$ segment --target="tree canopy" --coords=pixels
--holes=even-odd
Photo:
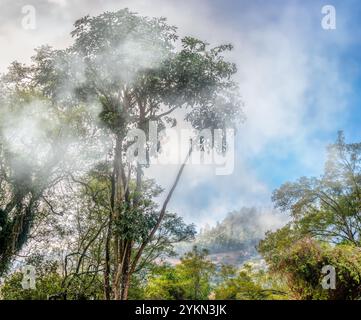
[[[8,106],[5,110],[15,119],[14,108],[27,107],[37,108],[49,128],[44,128],[42,137],[50,144],[50,163],[42,162],[38,181],[36,169],[27,167],[25,161],[16,167],[23,172],[12,172],[10,168],[12,164],[1,140],[1,173],[6,179],[2,180],[0,200],[1,223],[4,227],[0,237],[0,259],[3,273],[18,251],[24,247],[35,228],[34,221],[42,216],[48,222],[46,230],[50,231],[49,224],[53,224],[60,238],[67,234],[76,235],[76,243],[67,245],[64,259],[62,288],[65,295],[74,282],[87,281],[89,275],[102,274],[104,299],[127,299],[131,282],[135,274],[162,255],[171,254],[173,243],[191,239],[194,234],[194,226],[185,224],[176,214],[168,212],[167,207],[179,182],[188,158],[196,146],[205,143],[203,137],[194,137],[187,156],[180,168],[176,178],[162,205],[155,202],[162,189],[146,178],[144,171],[161,147],[149,138],[150,122],[157,123],[157,137],[162,129],[172,127],[179,121],[189,124],[192,129],[220,129],[225,133],[227,128],[236,128],[242,119],[242,106],[237,86],[232,77],[236,72],[236,64],[226,61],[225,54],[233,48],[229,43],[214,46],[193,37],[178,38],[176,27],[167,24],[166,19],[143,17],[126,9],[113,12],[106,12],[94,17],[86,16],[76,21],[72,33],[73,45],[61,50],[45,45],[37,49],[30,65],[13,62],[2,79]],[[146,164],[138,160],[140,149],[134,149],[138,138],[128,134],[134,129],[145,133]],[[222,153],[227,146],[224,137],[220,147],[211,140],[210,145]],[[72,226],[65,222],[64,215],[75,222]],[[175,112],[180,110],[182,117],[176,117]],[[129,159],[128,154],[132,154],[136,157]]]

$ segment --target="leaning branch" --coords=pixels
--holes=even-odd
[[[163,219],[165,215],[168,204],[171,199],[176,188],[180,180],[182,174],[188,161],[193,150],[192,145],[191,146],[187,155],[182,165],[179,170],[175,180],[172,187],[169,192],[164,202],[158,218],[156,223],[146,240],[143,242],[138,251],[131,265],[130,273],[133,273],[140,258],[145,248],[153,238],[155,234],[159,228]]]

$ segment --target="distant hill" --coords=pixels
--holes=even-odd
[[[262,210],[255,208],[244,208],[229,213],[221,222],[217,222],[216,226],[212,227],[206,226],[201,229],[195,240],[191,243],[183,244],[176,249],[179,254],[189,250],[194,244],[209,251],[209,256],[215,263],[227,263],[235,265],[241,264],[247,260],[258,258],[258,253],[256,247],[259,242],[264,236],[265,232],[271,229],[275,229],[284,223],[282,218],[279,214],[272,211]]]

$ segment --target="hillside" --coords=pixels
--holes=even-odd
[[[209,250],[209,256],[211,260],[217,263],[226,263],[235,265],[239,265],[248,260],[258,258],[258,254],[256,247],[259,241],[263,238],[266,231],[277,228],[281,223],[282,217],[278,214],[271,211],[267,211],[254,208],[242,208],[239,210],[228,213],[224,219],[213,227],[206,226],[202,228],[196,238],[193,242],[181,245],[177,247],[177,253],[182,253],[190,249],[190,247],[196,245],[201,248]]]

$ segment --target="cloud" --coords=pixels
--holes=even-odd
[[[69,35],[74,20],[86,14],[98,14],[107,10],[114,10],[126,7],[143,15],[167,17],[170,23],[178,26],[180,35],[190,34],[204,39],[213,44],[230,41],[235,47],[234,52],[228,57],[238,64],[237,80],[246,106],[245,111],[248,120],[240,128],[236,144],[236,167],[233,175],[224,177],[215,176],[209,167],[191,167],[187,168],[169,208],[185,216],[186,220],[199,222],[220,220],[228,211],[245,206],[270,206],[270,196],[272,189],[284,179],[292,179],[297,176],[319,174],[323,165],[324,155],[322,151],[345,122],[348,96],[352,79],[345,79],[340,52],[347,49],[352,41],[347,22],[341,17],[336,31],[328,32],[320,27],[322,1],[315,1],[311,3],[278,1],[272,2],[227,1],[217,2],[203,0],[197,1],[132,0],[120,1],[101,1],[39,0],[34,5],[37,11],[37,29],[31,32],[21,29],[21,2],[5,1],[1,12],[0,43],[4,50],[0,60],[0,70],[4,71],[6,66],[14,59],[28,61],[34,47],[47,43],[59,47],[64,47],[72,41]],[[149,172],[164,188],[169,188],[177,171],[177,166],[153,167]],[[337,2],[336,9],[345,16],[350,14],[349,10],[344,10],[341,2]]]

